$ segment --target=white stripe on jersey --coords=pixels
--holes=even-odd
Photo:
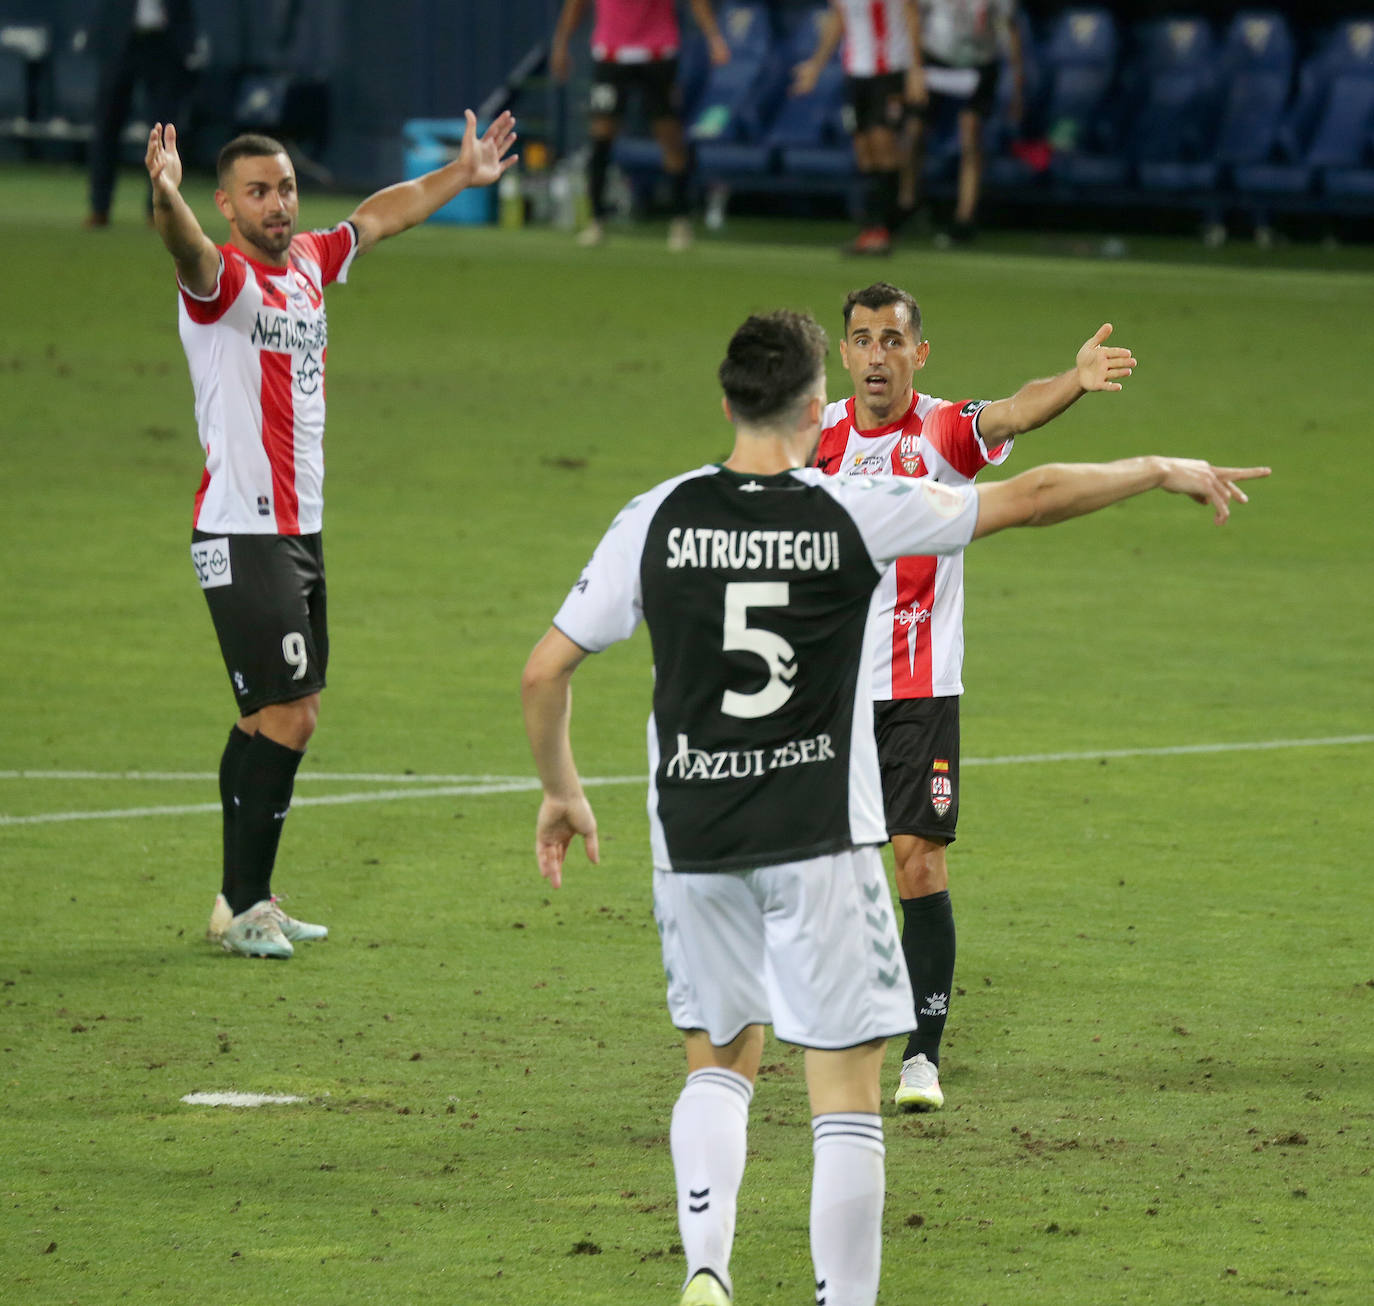
[[[332,282],[345,280],[358,243],[351,224],[345,223],[330,231],[303,233],[292,242],[288,268],[274,268],[249,259],[232,245],[222,246],[219,274],[212,295],[201,297],[180,286],[179,328],[194,388],[198,435],[206,456],[205,471],[196,499],[194,525],[206,533],[311,534],[322,529],[327,328],[323,291]]]
[[[962,694],[964,579],[962,553],[946,556],[902,557],[887,569],[875,592],[869,618],[872,636],[871,687],[875,701],[950,696]],[[984,465],[1002,463],[1011,451],[1010,440],[989,454],[977,432],[975,404],[959,408],[941,399],[917,393],[908,412],[897,423],[865,433],[855,429],[853,399],[828,404],[823,415],[819,459],[823,471],[834,477],[927,477],[945,486],[969,486]],[[939,435],[933,440],[926,427],[936,412]]]

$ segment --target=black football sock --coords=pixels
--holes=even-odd
[[[237,820],[234,794],[239,770],[245,752],[253,738],[235,725],[231,730],[221,758],[219,770],[219,786],[222,808],[222,839],[223,847],[221,892],[227,900],[232,899],[236,870],[237,847],[236,842]]]
[[[612,141],[597,139],[592,142],[588,171],[588,191],[593,217],[599,221],[605,218],[607,211],[606,196],[607,178],[612,152]]]
[[[940,1046],[948,1012],[955,963],[956,939],[954,920],[948,890],[921,897],[901,900],[904,918],[902,944],[912,984],[918,1028],[910,1035],[903,1060],[923,1053],[931,1064],[938,1066]]]
[[[258,732],[245,751],[239,770],[237,788],[237,872],[230,907],[236,915],[270,896],[272,871],[284,821],[290,805],[296,771],[304,754],[276,742]]]
[[[871,202],[873,218],[871,225],[882,227],[890,231],[896,225],[897,211],[897,198],[899,186],[899,173],[895,170],[886,170],[873,173],[871,183],[873,190]]]

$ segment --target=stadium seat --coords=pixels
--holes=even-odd
[[[1137,33],[1137,49],[1133,72],[1135,81],[1134,108],[1129,136],[1137,162],[1137,181],[1148,191],[1194,194],[1212,190],[1218,181],[1219,169],[1211,157],[1218,85],[1215,44],[1209,25],[1199,17],[1162,19],[1143,24]]]
[[[1267,162],[1273,154],[1292,86],[1295,61],[1294,41],[1286,19],[1279,12],[1245,11],[1234,17],[1224,38],[1219,63],[1222,84],[1219,123],[1212,158],[1227,172],[1237,166]]]
[[[1076,8],[1065,11],[1054,21],[1041,51],[1045,87],[1042,114],[1044,134],[1054,151],[1050,172],[1056,181],[1071,189],[1121,184],[1126,178],[1129,167],[1116,142],[1115,130],[1120,118],[1113,100],[1117,68],[1119,38],[1112,12],[1099,8]]]
[[[1233,187],[1253,202],[1258,199],[1289,207],[1309,207],[1318,182],[1323,193],[1333,197],[1359,197],[1373,179],[1366,176],[1370,169],[1370,135],[1374,128],[1374,19],[1344,21],[1336,27],[1300,67],[1296,99],[1276,131],[1272,157],[1262,162],[1239,164],[1232,169]]]

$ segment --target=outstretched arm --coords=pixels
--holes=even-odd
[[[513,115],[505,111],[478,138],[474,113],[467,109],[465,131],[459,155],[449,163],[418,178],[396,184],[375,193],[360,204],[350,218],[359,235],[358,254],[365,253],[378,242],[421,223],[465,188],[491,185],[517,161],[518,155],[507,154],[516,138]]]
[[[152,186],[154,223],[165,246],[173,258],[179,280],[193,295],[208,296],[213,292],[219,272],[221,256],[219,250],[204,232],[194,214],[180,193],[183,170],[176,145],[176,128],[170,123],[165,125],[158,123],[151,129],[145,159]]]
[[[1156,488],[1187,495],[1198,502],[1213,505],[1218,526],[1228,519],[1231,502],[1248,502],[1248,498],[1235,482],[1269,476],[1268,467],[1218,468],[1199,460],[1147,456],[1100,464],[1046,464],[1009,479],[977,487],[979,513],[974,539],[1011,527],[1050,525],[1089,513]]]
[[[1104,344],[1114,328],[1107,322],[1078,351],[1074,367],[1055,377],[1029,381],[1010,397],[986,405],[978,414],[978,431],[986,446],[991,448],[1007,439],[1043,425],[1064,411],[1083,395],[1091,391],[1120,391],[1122,380],[1129,377],[1137,363],[1130,349]]]
[[[521,689],[526,731],[543,789],[543,797],[537,821],[535,849],[540,872],[555,889],[561,886],[562,870],[568,846],[576,835],[582,835],[589,862],[599,863],[596,821],[581,785],[570,745],[571,677],[588,653],[553,626],[530,653],[522,678]]]

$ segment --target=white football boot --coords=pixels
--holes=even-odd
[[[248,956],[286,959],[293,955],[293,946],[283,932],[280,923],[282,915],[270,898],[260,901],[232,918],[220,941],[221,946],[225,951]]]
[[[921,1053],[903,1062],[898,1087],[894,1096],[895,1105],[908,1110],[925,1111],[941,1109],[944,1103],[944,1096],[939,1083],[937,1068]]]

